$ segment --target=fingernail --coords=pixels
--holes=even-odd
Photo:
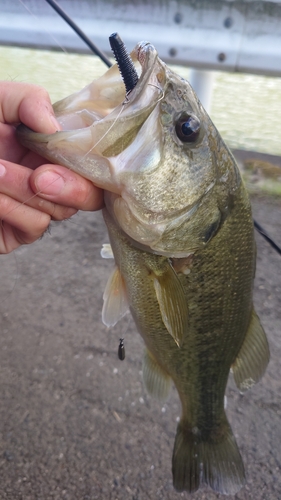
[[[6,173],[6,167],[2,164],[0,162],[0,177],[4,177],[4,176]]]
[[[37,176],[34,181],[37,189],[40,193],[50,195],[55,195],[60,194],[64,187],[65,183],[64,179],[56,173],[51,171],[45,171]]]

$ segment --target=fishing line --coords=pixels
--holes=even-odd
[[[120,111],[115,119],[109,128],[104,134],[98,141],[98,142],[94,144],[91,148],[82,158],[84,160],[97,145],[105,138],[116,123],[117,121],[120,117],[122,113],[125,108],[125,105],[130,103],[129,96],[129,95],[131,91],[129,91],[126,95],[125,99],[121,105]],[[152,84],[147,84],[154,87],[158,89],[161,93],[162,94],[156,102],[155,107],[164,97],[164,93],[162,89],[156,85]]]
[[[105,138],[116,123],[117,121],[120,117],[122,113],[125,108],[123,107],[130,101],[128,100],[127,99],[127,95],[126,97],[122,104],[119,112],[117,116],[109,128],[99,140],[91,147],[89,151],[88,150],[82,158],[83,161],[99,143]]]
[[[47,30],[47,28],[43,27],[43,29],[50,37],[60,48],[64,53],[68,53],[68,52],[59,42],[50,31]],[[18,0],[21,4],[29,13],[29,14],[33,16],[36,21],[38,20],[38,16],[31,11],[27,5],[26,6],[23,0]]]
[[[159,90],[162,95],[161,96],[156,103],[157,104],[163,99],[165,94],[164,93],[163,89],[162,89],[158,86],[154,84],[150,83],[149,83],[146,85],[154,87]]]
[[[15,201],[19,203],[19,205],[15,207],[2,216],[0,220],[2,228],[4,229],[4,227],[2,225],[3,220],[5,222],[5,217],[16,210],[18,210],[21,206],[25,205],[30,201],[43,192],[41,189],[40,191],[38,191],[24,201],[22,202],[18,202],[16,199]],[[46,188],[50,186],[60,179],[58,178],[56,179],[55,179],[46,186]],[[49,200],[45,200],[48,201],[50,201],[50,203],[54,203],[55,206],[57,204]],[[69,170],[72,170],[68,167],[65,167]],[[38,209],[34,207],[30,207],[30,208],[34,208],[36,210]],[[9,197],[11,196],[7,195],[5,195]],[[46,214],[49,215],[52,217],[50,214]]]

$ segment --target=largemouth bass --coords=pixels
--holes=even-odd
[[[138,329],[146,345],[143,367],[143,379],[149,393],[161,399],[166,399],[173,381],[181,399],[182,413],[176,435],[172,461],[173,481],[175,490],[193,492],[205,483],[222,494],[235,494],[245,482],[243,462],[225,413],[224,396],[230,370],[232,370],[236,384],[241,391],[248,389],[263,375],[269,359],[269,351],[265,334],[253,307],[252,292],[255,269],[255,246],[250,203],[234,159],[188,82],[173,72],[160,60],[154,46],[142,41],[130,54],[139,79],[132,91],[127,94],[116,64],[100,78],[81,91],[55,104],[54,111],[63,130],[52,135],[37,134],[23,126],[18,129],[18,138],[26,146],[52,161],[67,166],[106,190],[104,215],[116,264],[107,284],[104,296],[103,321],[109,326],[114,324],[130,309]],[[106,247],[103,254],[111,252]]]

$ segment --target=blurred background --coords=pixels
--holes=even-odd
[[[281,1],[233,0],[184,0],[174,1],[154,0],[148,3],[142,0],[61,0],[59,4],[97,46],[110,55],[108,37],[113,31],[118,31],[130,51],[138,41],[145,39],[155,45],[161,58],[170,64],[176,65],[176,71],[191,82],[220,132],[231,148],[257,151],[275,155],[281,154],[281,55],[279,50],[281,33]],[[0,0],[0,78],[37,83],[47,88],[54,102],[79,89],[104,72],[106,67],[98,58],[87,55],[91,51],[76,34],[45,0]],[[26,51],[26,45],[33,48]]]

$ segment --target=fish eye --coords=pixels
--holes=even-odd
[[[181,141],[185,143],[192,143],[196,141],[199,135],[200,131],[200,122],[198,118],[192,115],[188,115],[186,113],[180,117],[177,121],[175,125],[176,134]]]

